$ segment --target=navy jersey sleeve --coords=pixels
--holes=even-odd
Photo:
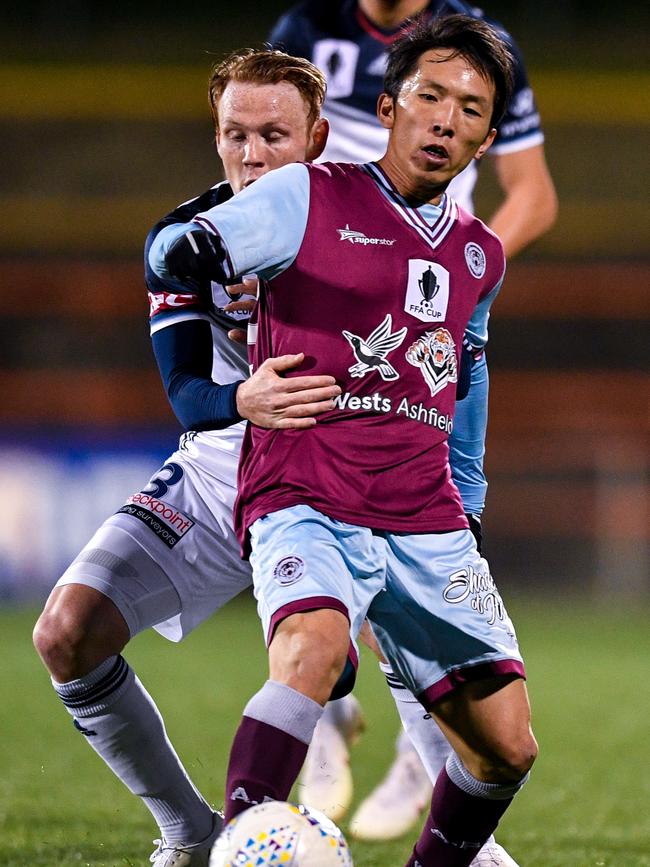
[[[311,45],[307,35],[309,31],[309,23],[302,13],[301,8],[290,10],[279,18],[268,36],[268,41],[272,46],[295,56],[309,58],[311,57]]]
[[[200,196],[178,207],[155,225],[148,235],[145,246],[145,280],[149,294],[153,349],[167,395],[174,412],[184,429],[189,430],[217,429],[229,426],[242,420],[236,409],[236,391],[240,381],[218,385],[212,381],[214,342],[208,313],[199,297],[191,292],[178,292],[178,288],[166,284],[149,265],[149,249],[160,231],[167,226],[191,221],[195,214],[227,200],[231,194],[229,185],[219,185]]]
[[[491,147],[491,153],[496,154],[512,152],[541,144],[544,140],[540,116],[532,89],[530,85],[520,49],[512,37],[504,29],[498,28],[507,42],[515,60],[513,94],[505,114],[498,128],[495,140]]]
[[[211,328],[208,322],[191,320],[176,323],[170,327],[154,332],[152,339],[154,352],[169,401],[181,425],[187,430],[208,430],[224,428],[241,421],[236,404],[236,392],[240,382],[217,385],[211,379],[213,348]]]

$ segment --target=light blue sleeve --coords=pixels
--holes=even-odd
[[[488,337],[488,325],[490,308],[500,289],[503,281],[503,276],[496,285],[476,306],[468,324],[465,335],[474,349],[484,348],[487,343]]]
[[[479,359],[475,359],[472,364],[469,389],[465,398],[456,403],[454,426],[449,439],[450,461],[452,476],[461,496],[465,512],[480,515],[484,509],[487,490],[487,481],[484,471],[484,461],[488,411],[489,378],[486,357],[484,352]],[[492,290],[477,305],[466,330],[466,337],[474,349],[482,348],[487,344],[489,312],[491,304],[501,288],[503,277]]]
[[[183,234],[194,229],[207,228],[218,233],[222,239],[228,255],[226,269],[230,277],[254,273],[265,279],[270,279],[288,268],[296,258],[304,237],[309,211],[310,187],[308,168],[302,164],[291,164],[268,173],[228,201],[195,216],[190,223],[169,225],[159,232],[149,251],[149,264],[157,276],[169,283],[175,283],[166,270],[165,256],[171,245]]]
[[[487,421],[489,379],[485,353],[478,359],[473,362],[468,393],[464,399],[456,403],[454,426],[449,439],[450,461],[452,476],[461,496],[465,512],[480,515],[484,508],[487,489],[487,482],[483,467]]]

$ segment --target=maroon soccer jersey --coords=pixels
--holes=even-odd
[[[449,471],[447,438],[451,431],[463,334],[477,303],[498,285],[504,270],[504,254],[499,240],[482,223],[445,196],[439,220],[431,227],[417,210],[408,206],[376,165],[326,164],[310,167],[310,210],[304,239],[294,263],[264,288],[259,301],[257,342],[252,355],[255,368],[267,357],[305,351],[306,361],[295,374],[332,374],[343,389],[335,410],[319,417],[316,426],[304,431],[267,430],[249,424],[240,462],[236,523],[241,535],[261,515],[303,503],[339,520],[376,529],[412,533],[448,531],[467,527],[461,500]]]

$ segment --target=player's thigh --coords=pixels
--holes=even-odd
[[[59,581],[59,585],[81,583],[100,591],[115,604],[126,621],[131,637],[151,626],[171,640],[180,640],[207,617],[252,583],[250,568],[239,556],[239,546],[233,529],[232,510],[235,492],[231,485],[202,472],[201,468],[179,458],[178,453],[159,470],[141,491],[131,495],[120,509],[104,523]]]
[[[178,614],[180,609],[180,598],[172,582],[162,567],[137,538],[143,533],[139,526],[130,527],[108,519],[98,530],[58,581],[52,595],[59,594],[59,610],[69,601],[73,607],[71,611],[85,624],[86,633],[91,636],[104,629],[101,618],[102,611],[116,610],[124,622],[130,638],[147,628]],[[110,621],[106,621],[105,629],[110,630]]]
[[[369,611],[369,618],[382,649],[399,677],[427,707],[460,684],[469,680],[511,674],[523,675],[523,665],[512,623],[484,558],[479,556],[472,534],[467,530],[448,533],[398,536],[390,534],[385,541],[388,548],[386,590],[375,599]]]
[[[273,637],[277,625],[290,615],[327,608],[339,611],[349,620],[351,639],[356,638],[372,598],[383,588],[385,572],[382,552],[376,549],[376,539],[369,530],[334,520],[307,506],[297,506],[275,512],[257,520],[251,527],[253,579],[259,612],[267,642]]]

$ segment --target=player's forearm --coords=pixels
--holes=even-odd
[[[556,220],[558,207],[556,191],[546,163],[543,144],[520,151],[497,155],[494,160],[495,171],[504,197],[502,203],[489,222],[490,228],[501,238],[507,259],[514,256],[550,229]]]
[[[212,382],[187,375],[180,375],[173,380],[167,392],[171,404],[175,414],[185,430],[214,430],[228,427],[242,420],[236,408],[236,394],[239,382],[223,385],[218,385]]]
[[[516,191],[504,201],[495,213],[489,223],[490,227],[502,241],[507,260],[512,258],[548,231],[554,224],[557,214],[557,201],[554,191],[539,192],[531,197],[525,189]]]
[[[192,320],[172,325],[155,332],[152,336],[154,352],[168,398],[176,416],[185,430],[198,430],[221,429],[241,421],[236,402],[236,394],[239,382],[222,385],[215,384],[211,379],[212,357],[212,337],[209,323],[200,320]]]
[[[489,384],[486,360],[484,354],[481,359],[473,362],[468,393],[464,399],[457,402],[456,406],[453,431],[449,440],[449,457],[453,479],[460,493],[465,512],[480,515],[484,508],[487,489],[487,483],[483,468],[487,422],[488,388]]]

